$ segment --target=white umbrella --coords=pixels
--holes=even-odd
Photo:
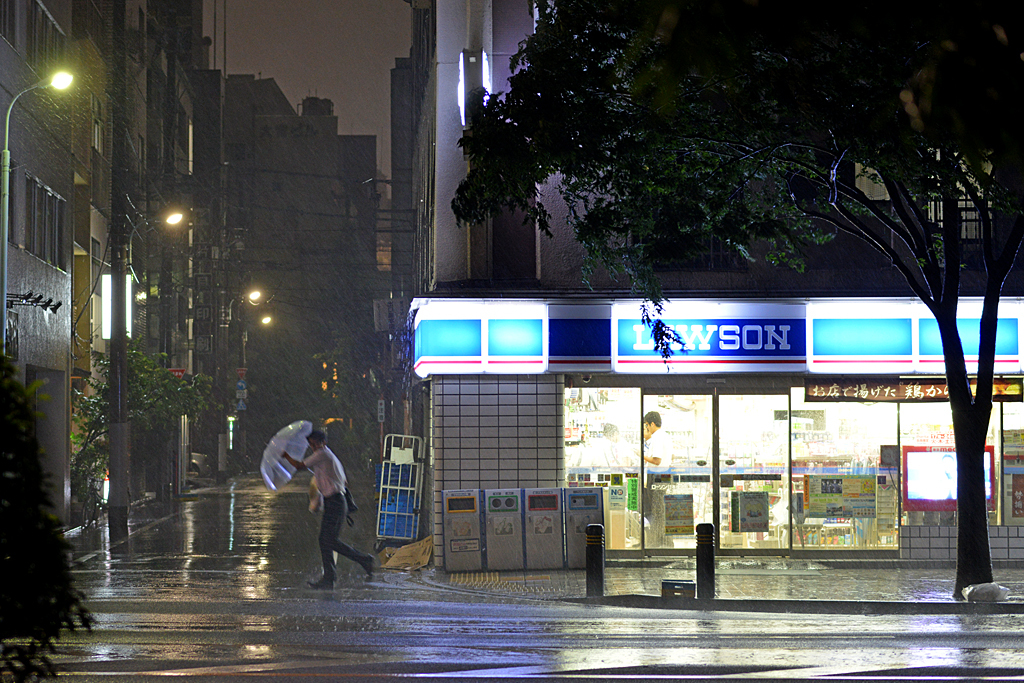
[[[296,421],[283,428],[272,437],[265,448],[260,468],[263,479],[268,489],[275,492],[282,486],[290,481],[295,472],[295,468],[281,458],[281,453],[286,452],[296,459],[301,459],[305,453],[308,446],[306,438],[312,431],[312,424],[308,421]]]

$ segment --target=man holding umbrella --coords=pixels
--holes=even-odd
[[[336,578],[334,551],[360,564],[369,577],[373,574],[374,557],[340,541],[339,536],[342,524],[348,513],[345,495],[347,480],[343,467],[337,457],[326,444],[326,436],[323,431],[313,430],[306,439],[313,452],[301,462],[284,452],[280,456],[298,470],[306,469],[312,472],[318,488],[323,496],[323,515],[318,539],[323,563],[323,577],[318,581],[308,582],[311,587],[319,589],[332,589]]]

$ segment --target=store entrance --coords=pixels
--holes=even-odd
[[[790,539],[788,478],[787,473],[789,424],[787,395],[647,395],[643,396],[644,468],[643,484],[644,549],[651,554],[695,548],[695,524],[713,522],[718,530],[718,550],[724,554],[788,554]]]
[[[567,487],[599,486],[606,490],[606,548],[611,551],[632,550],[651,555],[686,555],[695,551],[695,525],[708,521],[718,528],[718,550],[723,554],[788,554],[790,549],[789,492],[789,396],[781,395],[656,394],[637,388],[587,388],[566,389],[565,442]]]

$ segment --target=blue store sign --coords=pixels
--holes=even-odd
[[[600,372],[625,373],[679,372],[686,373],[767,372],[878,374],[893,373],[942,373],[943,365],[936,323],[924,304],[911,299],[764,301],[674,301],[665,305],[661,321],[677,335],[670,358],[662,358],[641,315],[642,301],[586,302],[539,300],[420,299],[415,301],[415,370],[421,377],[437,374]],[[1021,374],[1019,345],[1022,303],[1014,301],[1001,302],[997,338],[996,373]],[[958,322],[970,372],[977,360],[980,301],[962,300],[960,309],[965,315]]]

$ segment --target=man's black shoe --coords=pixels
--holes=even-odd
[[[374,569],[374,558],[370,557],[360,563],[367,575],[367,578],[372,578]]]
[[[314,589],[333,589],[334,585],[334,581],[328,579],[325,577],[317,581],[311,581],[307,582],[310,587]]]

